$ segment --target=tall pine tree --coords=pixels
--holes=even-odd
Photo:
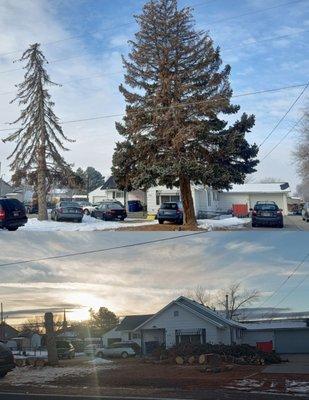
[[[113,173],[119,185],[124,188],[147,188],[153,185],[179,186],[183,203],[186,224],[195,225],[196,223],[190,183],[205,184],[217,189],[229,188],[231,183],[243,183],[246,175],[252,173],[257,163],[256,157],[258,150],[256,145],[250,146],[244,136],[254,126],[255,118],[244,113],[232,126],[222,119],[223,115],[236,114],[241,107],[231,104],[232,91],[229,83],[230,65],[222,66],[219,48],[215,48],[208,33],[194,30],[194,23],[190,8],[178,9],[176,0],[153,0],[145,4],[142,15],[136,17],[139,28],[134,41],[130,41],[131,50],[127,59],[123,58],[125,70],[125,85],[120,85],[120,91],[124,96],[127,106],[123,123],[116,123],[117,132],[126,139],[117,143],[113,159]]]
[[[23,82],[17,85],[18,89],[17,97],[12,101],[17,101],[22,108],[20,117],[11,124],[20,124],[20,128],[3,140],[5,142],[15,142],[16,146],[9,158],[12,159],[10,166],[15,176],[30,177],[34,178],[34,186],[38,196],[39,220],[44,220],[48,219],[47,210],[47,203],[46,199],[48,183],[48,178],[59,175],[70,177],[72,172],[70,167],[59,152],[59,149],[63,151],[68,150],[63,144],[63,140],[73,142],[64,135],[64,134],[57,118],[53,111],[54,104],[48,91],[46,86],[57,85],[51,81],[44,65],[47,61],[40,49],[40,45],[36,43],[30,46],[23,54],[19,61],[26,62],[25,67],[26,71]]]

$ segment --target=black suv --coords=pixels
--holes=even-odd
[[[10,349],[7,348],[4,344],[5,343],[0,342],[0,378],[2,378],[9,372],[15,368],[15,364],[13,355]]]
[[[25,225],[27,223],[28,219],[26,215],[26,211],[24,205],[20,201],[16,199],[0,198],[0,228],[5,228],[10,231],[14,231],[18,229],[18,227]]]
[[[275,202],[269,201],[267,202],[257,202],[252,210],[251,208],[252,214],[252,227],[256,227],[260,225],[267,225],[276,226],[283,229],[283,216],[282,211]]]

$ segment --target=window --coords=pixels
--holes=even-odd
[[[116,197],[119,198],[123,198],[124,196],[124,192],[122,191],[117,191],[115,194]]]
[[[178,317],[179,316],[179,312],[180,311],[176,310],[174,312],[174,317]]]

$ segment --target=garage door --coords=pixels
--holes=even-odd
[[[293,330],[279,331],[275,332],[275,348],[278,353],[294,354],[301,353],[309,353],[309,329],[305,329],[301,330]]]

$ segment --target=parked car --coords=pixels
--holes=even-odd
[[[183,210],[182,203],[178,202],[163,202],[158,210],[157,217],[159,224],[163,224],[165,221],[172,222],[179,224],[183,224]]]
[[[14,356],[13,355],[10,349],[2,342],[0,342],[0,378],[2,378],[9,372],[15,368]]]
[[[21,226],[25,225],[27,223],[28,219],[26,215],[26,210],[23,204],[19,200],[15,199],[0,198],[0,228],[5,228],[10,231],[15,231]]]
[[[117,202],[102,202],[92,211],[91,216],[95,218],[101,219],[106,221],[109,220],[121,220],[123,221],[127,216],[126,210],[122,205]]]
[[[303,207],[302,212],[302,219],[305,221],[309,222],[309,202],[306,202]]]
[[[57,341],[56,343],[57,353],[59,358],[65,358],[70,359],[75,358],[75,349],[71,342],[65,341]]]
[[[90,215],[93,210],[94,210],[97,205],[98,204],[92,204],[88,201],[77,201],[77,202],[82,208],[85,215]]]
[[[51,219],[55,221],[71,221],[82,222],[83,215],[83,210],[81,206],[76,202],[68,201],[60,201],[56,206],[51,212]]]
[[[102,347],[98,347],[98,345],[94,344],[90,344],[85,347],[84,352],[87,356],[92,356],[96,354]]]
[[[275,202],[270,201],[268,202],[257,202],[252,210],[251,208],[252,214],[252,227],[256,227],[262,225],[276,226],[283,229],[283,215],[282,211]]]
[[[123,358],[123,359],[127,358],[131,356],[135,356],[137,353],[134,347],[133,343],[123,342],[116,342],[109,346],[98,349],[95,355],[97,357],[103,358],[104,357],[119,358]]]

